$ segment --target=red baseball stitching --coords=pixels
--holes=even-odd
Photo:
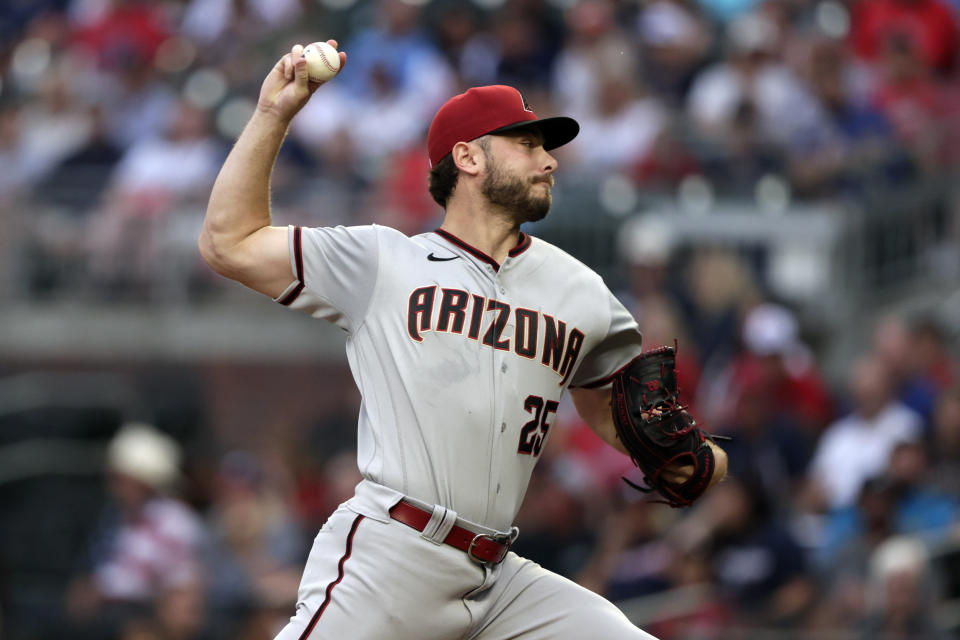
[[[338,70],[332,66],[332,65],[326,57],[322,49],[318,47],[317,51],[321,58],[325,66],[331,71],[335,72]]]

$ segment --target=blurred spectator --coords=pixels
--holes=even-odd
[[[749,14],[739,18],[728,26],[725,39],[726,58],[701,72],[696,78],[688,96],[687,111],[700,134],[710,140],[731,143],[752,129],[752,123],[756,121],[756,132],[762,141],[783,144],[816,117],[816,104],[806,87],[776,56],[777,28],[769,19],[758,14]]]
[[[151,62],[159,47],[170,35],[172,25],[168,24],[166,11],[161,3],[144,0],[108,0],[103,3],[86,3],[91,10],[94,4],[99,6],[85,15],[78,16],[81,21],[74,36],[75,46],[94,55],[101,65],[110,66],[123,59],[141,59]]]
[[[100,203],[113,169],[122,156],[122,151],[108,136],[109,126],[102,106],[92,106],[90,110],[90,134],[85,143],[57,163],[37,186],[35,194],[40,201],[57,207],[65,216],[86,217]]]
[[[681,104],[698,69],[705,63],[711,41],[709,27],[699,14],[696,6],[689,0],[656,0],[644,4],[638,15],[637,27],[642,53],[641,58],[644,79],[654,92],[671,105]]]
[[[517,524],[524,532],[515,545],[516,552],[548,569],[567,576],[574,576],[581,570],[593,550],[596,534],[585,517],[597,512],[588,503],[591,496],[587,492],[588,483],[580,484],[575,474],[570,474],[570,466],[562,460],[551,459],[540,463],[527,490],[522,515],[518,515]]]
[[[829,566],[833,564],[838,554],[842,556],[846,547],[862,545],[862,537],[876,540],[876,533],[882,530],[888,533],[915,535],[929,544],[943,542],[960,513],[958,499],[928,484],[930,470],[924,445],[919,442],[902,442],[895,447],[890,456],[890,464],[883,474],[864,483],[858,503],[832,512],[827,522],[823,541],[819,550],[822,565]],[[889,509],[884,511],[886,519],[881,523],[870,509],[876,493],[880,493]]]
[[[592,555],[577,579],[578,583],[613,600],[652,594],[671,587],[670,572],[674,559],[675,551],[662,535],[669,522],[667,518],[659,518],[655,503],[635,497],[632,501],[619,505],[607,513]]]
[[[626,303],[638,318],[645,311],[644,307],[648,302],[657,301],[669,295],[670,286],[669,277],[670,263],[676,252],[677,239],[669,224],[639,216],[625,221],[618,231],[618,250],[627,271],[628,290],[624,295],[630,298]]]
[[[906,47],[919,53],[918,57],[926,68],[944,72],[955,67],[957,53],[960,49],[960,26],[949,6],[940,0],[859,0],[853,4],[850,38],[853,49],[859,57],[871,62],[878,62],[891,38],[903,39]]]
[[[553,64],[551,84],[557,109],[579,120],[602,117],[603,84],[618,81],[628,85],[624,88],[628,93],[633,91],[639,77],[638,52],[635,41],[617,22],[617,5],[611,0],[580,0],[564,13],[570,36]]]
[[[265,28],[276,30],[287,26],[303,13],[302,3],[297,0],[248,0],[244,2],[237,2],[233,0],[190,0],[184,12],[181,27],[182,33],[200,42],[213,44],[229,34],[237,36],[254,35],[262,32]]]
[[[179,103],[172,113],[172,119],[164,134],[132,145],[124,155],[113,177],[113,188],[120,200],[128,198],[143,199],[143,205],[153,202],[161,204],[177,198],[204,197],[215,176],[221,153],[220,147],[213,137],[208,114],[203,110],[185,101]]]
[[[733,436],[733,441],[722,443],[729,456],[729,472],[732,476],[754,478],[770,503],[774,505],[778,513],[787,511],[791,503],[783,498],[796,495],[812,452],[812,436],[797,424],[796,418],[777,402],[776,382],[754,369],[737,382],[736,400],[728,423],[717,423],[710,425],[710,431]]]
[[[923,417],[927,427],[931,424],[938,394],[952,386],[954,379],[954,367],[942,328],[933,318],[919,318],[910,323],[890,316],[879,323],[874,333],[873,348],[894,376],[900,401]]]
[[[107,636],[121,640],[198,640],[210,637],[206,635],[202,594],[196,587],[168,589],[158,595],[151,614],[135,618],[124,624],[117,635]]]
[[[953,387],[940,394],[934,415],[932,441],[930,449],[932,464],[929,480],[931,489],[938,490],[952,496],[956,499],[960,499],[960,388]]]
[[[38,205],[32,216],[33,223],[29,247],[34,258],[26,275],[30,291],[40,296],[63,287],[83,290],[88,283],[89,224],[100,206],[112,172],[122,153],[107,137],[108,126],[99,107],[91,107],[92,129],[88,142],[61,161],[35,186],[33,195]]]
[[[870,559],[876,549],[894,534],[894,524],[896,505],[896,490],[885,476],[868,479],[862,486],[855,505],[834,513],[828,521],[823,541],[816,551],[816,559],[820,569],[820,579],[823,589],[821,600],[811,620],[813,629],[834,629],[848,626],[850,620],[861,620],[866,612],[866,591]]]
[[[491,31],[496,45],[490,52],[496,61],[496,83],[516,86],[523,92],[542,91],[548,88],[549,74],[560,45],[559,41],[561,30],[551,17],[548,4],[539,0],[508,2],[494,17]]]
[[[30,184],[30,177],[26,167],[21,160],[24,154],[23,143],[23,136],[20,123],[20,111],[17,107],[0,105],[0,169],[0,203],[5,204],[20,192],[25,191]]]
[[[948,637],[937,630],[932,614],[937,598],[930,569],[929,553],[922,543],[911,537],[894,537],[883,543],[874,553],[870,561],[870,580],[868,585],[867,614],[862,623],[861,638],[921,638],[933,640]]]
[[[462,83],[467,86],[482,86],[496,83],[497,73],[497,59],[492,53],[496,46],[493,35],[482,28],[480,15],[473,5],[457,3],[442,10],[437,28],[437,43]]]
[[[891,124],[899,140],[911,153],[916,161],[928,168],[942,165],[957,154],[954,115],[958,106],[956,95],[934,78],[921,59],[917,43],[898,34],[883,41],[879,82],[875,97],[876,104]]]
[[[743,260],[735,253],[725,249],[702,249],[693,254],[686,268],[683,286],[676,288],[676,301],[692,341],[696,346],[703,369],[711,371],[711,375],[723,368],[732,355],[737,339],[741,311],[755,304],[757,297],[756,284],[752,274]],[[713,416],[706,416],[707,421],[713,421]]]
[[[392,87],[400,96],[409,97],[419,102],[410,102],[407,117],[418,122],[425,127],[435,110],[451,93],[451,72],[439,51],[421,28],[421,11],[420,6],[398,0],[377,0],[377,23],[363,28],[345,44],[344,49],[350,52],[350,73],[338,78],[337,83],[345,88],[362,104],[383,95],[385,87]],[[371,124],[361,119],[356,119],[367,127]],[[389,133],[379,129],[378,134]]]
[[[793,186],[801,196],[834,196],[838,194],[854,195],[872,184],[904,182],[912,173],[910,164],[893,139],[893,131],[884,116],[872,106],[857,99],[849,85],[846,53],[838,42],[822,39],[815,44],[807,62],[807,72],[811,88],[819,101],[820,115],[807,129],[800,130],[791,142],[791,174]]]
[[[101,215],[92,223],[90,243],[93,248],[92,275],[95,281],[108,287],[112,293],[132,293],[134,289],[151,282],[164,271],[160,266],[164,256],[166,238],[171,229],[170,216],[178,207],[191,203],[197,206],[204,202],[218,170],[222,152],[211,131],[206,112],[186,102],[181,102],[170,125],[162,137],[147,139],[131,146],[124,154],[113,174],[110,194]]]
[[[425,176],[430,172],[429,159],[421,146],[410,147],[394,155],[380,180],[375,186],[374,201],[370,208],[377,213],[377,220],[410,235],[416,234],[431,230],[439,225],[438,217],[440,213],[440,209],[430,196],[428,191],[422,188]]]
[[[248,617],[262,610],[282,609],[295,603],[307,541],[293,519],[289,504],[269,482],[269,478],[259,461],[251,453],[235,451],[224,456],[220,465],[210,522],[213,543],[205,558],[209,576],[207,594],[213,623],[221,637],[234,637],[239,634]]]
[[[378,24],[362,28],[343,48],[350,53],[350,74],[344,74],[307,104],[297,122],[295,129],[301,141],[311,148],[320,148],[343,135],[350,147],[346,158],[353,160],[352,170],[369,180],[378,180],[390,169],[392,155],[420,145],[428,125],[436,109],[453,91],[454,76],[447,61],[421,28],[419,7],[401,0],[379,0]]]
[[[640,187],[653,190],[673,191],[684,178],[700,172],[700,163],[686,142],[682,133],[680,124],[676,118],[669,117],[648,149],[647,153],[639,158],[630,169],[629,174]]]
[[[898,504],[897,521],[897,532],[915,534],[929,544],[941,542],[946,537],[949,528],[957,522],[960,515],[960,503],[955,496],[941,491],[928,484],[930,468],[928,455],[924,442],[901,442],[891,453],[888,474],[897,491]]]
[[[759,626],[794,626],[812,602],[814,589],[807,571],[804,553],[792,535],[773,518],[772,506],[755,478],[733,477],[717,486],[703,498],[703,503],[692,517],[690,526],[697,530],[712,559],[715,578],[720,591],[734,607],[734,615],[740,624]]]
[[[14,42],[26,27],[38,17],[50,12],[61,11],[69,4],[71,0],[9,0],[0,4],[0,42],[4,48],[9,43]]]
[[[919,440],[923,431],[921,416],[895,400],[892,373],[876,358],[858,361],[853,369],[850,380],[850,388],[854,404],[853,412],[828,427],[818,445],[811,463],[808,478],[810,492],[808,499],[815,508],[843,508],[853,503],[864,481],[880,473],[887,467],[891,453],[899,442]]]
[[[203,582],[204,577],[199,555],[205,535],[202,521],[170,492],[179,478],[180,451],[175,441],[148,425],[130,422],[124,425],[110,443],[107,456],[111,502],[103,516],[97,533],[91,543],[86,575],[76,581],[68,592],[68,611],[79,628],[94,626],[105,633],[110,629],[117,630],[131,620],[150,616],[154,601],[182,589],[191,590]]]
[[[939,320],[931,316],[923,316],[915,319],[911,324],[911,344],[916,357],[916,369],[924,376],[940,391],[944,390],[952,386],[956,381],[956,366],[952,357],[952,351],[945,328]]]
[[[40,85],[37,98],[28,109],[21,111],[22,154],[20,160],[24,170],[34,180],[44,177],[54,166],[89,142],[93,129],[92,110],[68,92],[69,86],[66,69],[62,69],[49,75]]]
[[[594,176],[602,176],[633,164],[648,154],[667,121],[666,111],[658,99],[647,95],[628,79],[601,71],[596,78],[598,95],[595,110],[580,119],[581,133],[569,146],[572,161],[576,170],[582,174]]]
[[[749,101],[744,101],[738,105],[732,120],[723,138],[714,140],[718,145],[700,153],[703,172],[723,195],[742,198],[752,196],[759,181],[769,175],[781,175],[786,171],[784,153],[763,133],[755,104]]]
[[[105,108],[111,138],[114,143],[125,148],[137,142],[154,137],[167,129],[178,107],[176,95],[169,83],[163,81],[151,59],[143,55],[124,55],[110,60],[109,67],[98,75],[88,71],[83,75],[84,81],[96,88],[96,97]]]
[[[709,415],[737,429],[737,421],[733,416],[735,406],[740,402],[746,386],[751,385],[758,390],[763,387],[786,423],[807,433],[799,439],[819,433],[833,415],[832,402],[824,382],[817,371],[811,351],[800,340],[797,320],[789,310],[779,305],[766,303],[754,307],[745,317],[742,330],[742,342],[747,349],[732,361],[728,368],[716,378],[711,388],[704,390],[709,393],[707,409]]]

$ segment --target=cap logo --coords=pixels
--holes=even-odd
[[[524,110],[528,112],[533,113],[532,109],[519,91],[517,91],[518,95],[519,96]]]

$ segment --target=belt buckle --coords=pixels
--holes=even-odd
[[[475,563],[485,566],[499,563],[505,556],[508,549],[516,538],[519,531],[518,529],[516,532],[512,531],[508,534],[490,534],[480,533],[475,535],[468,546],[466,553]],[[504,545],[506,548],[500,559],[495,562],[485,561],[474,554],[474,547],[481,538],[485,538],[494,543]]]

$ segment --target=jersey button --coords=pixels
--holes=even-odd
[[[508,368],[506,363],[503,363],[501,366],[501,372],[505,373],[506,372]]]
[[[506,428],[506,423],[504,422],[502,422],[500,432],[501,430],[501,433],[505,432]]]
[[[499,494],[500,492],[501,487],[500,483],[498,483],[496,489],[496,493]]]
[[[500,287],[499,290],[501,294],[505,294],[505,289],[504,287]]]

